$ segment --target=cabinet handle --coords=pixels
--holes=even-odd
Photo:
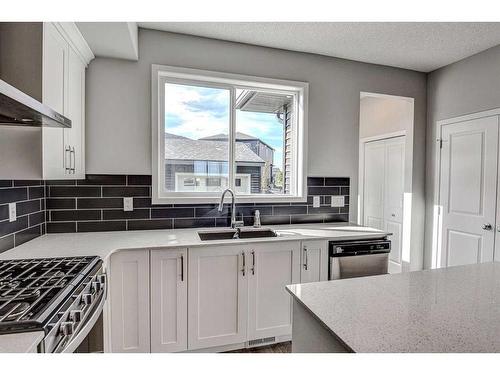
[[[245,260],[245,254],[243,251],[242,256],[242,267],[241,271],[243,276],[245,276],[246,261]]]
[[[183,283],[184,279],[184,258],[182,254],[180,258],[181,262],[181,280]]]
[[[70,146],[66,146],[64,152],[64,167],[66,172],[67,172],[68,174],[71,169],[71,152],[70,154],[71,149]],[[69,163],[68,160],[68,155],[69,157]]]
[[[307,249],[308,251],[307,247],[304,246],[304,265],[303,263],[304,270],[308,270],[308,254]]]
[[[252,270],[252,275],[255,275],[255,252],[253,249],[251,253],[252,255],[252,267],[251,272]]]
[[[75,174],[76,160],[76,152],[74,147],[71,147],[70,154],[70,159],[71,173],[74,174]]]

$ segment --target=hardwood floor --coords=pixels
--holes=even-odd
[[[274,353],[276,354],[291,353],[291,341],[287,341],[289,342],[284,342],[276,344],[258,347],[245,349],[241,349],[227,352],[228,353]]]

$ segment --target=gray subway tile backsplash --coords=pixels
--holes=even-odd
[[[72,180],[22,181],[0,180],[0,253],[45,233],[64,233],[98,231],[137,230],[206,227],[224,227],[230,224],[230,207],[226,203],[222,213],[218,213],[218,204],[179,204],[151,205],[151,175],[87,175],[85,180]],[[236,213],[238,219],[243,219],[245,225],[252,225],[255,211],[260,210],[262,225],[336,222],[349,220],[349,192],[350,180],[346,177],[308,177],[308,202],[252,203],[237,204]],[[8,217],[7,203],[17,201],[18,221],[9,224]],[[330,195],[344,195],[346,206],[342,208],[330,207]],[[133,197],[134,210],[130,212],[123,212],[123,197]],[[313,195],[320,195],[321,208],[312,208]]]
[[[0,180],[0,253],[10,249],[39,236],[46,232],[45,203],[45,193],[46,189],[44,181],[36,180]],[[15,203],[17,220],[9,223],[9,214],[8,203]]]

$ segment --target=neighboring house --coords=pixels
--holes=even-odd
[[[227,141],[211,140],[202,139],[196,140],[172,134],[165,133],[165,186],[168,191],[219,191],[229,185],[227,179],[228,173],[228,145]],[[236,143],[235,157],[236,161],[236,168],[235,183],[237,192],[246,193],[260,193],[262,172],[265,161],[254,152],[244,143]]]
[[[276,187],[272,171],[274,166],[280,168],[283,172],[283,189],[282,193],[290,193],[292,166],[292,128],[294,120],[293,117],[293,100],[292,96],[278,93],[250,90],[237,90],[236,109],[249,112],[271,113],[275,114],[283,124],[284,137],[283,146],[283,165],[276,166],[271,164],[269,171],[271,177],[269,183],[271,190]]]
[[[272,184],[272,172],[274,156],[274,149],[260,139],[256,137],[239,132],[237,132],[235,136],[236,143],[242,143],[246,145],[265,162],[264,169],[266,169],[262,171],[262,177],[268,178],[268,184]],[[227,141],[228,137],[227,134],[217,134],[215,135],[201,138],[201,140],[218,141]]]

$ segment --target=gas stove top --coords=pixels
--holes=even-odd
[[[105,276],[98,280],[102,262],[99,257],[66,257],[64,258],[51,258],[16,260],[0,260],[0,334],[6,333],[44,330],[47,335],[54,327],[64,325],[67,319],[76,324],[73,317],[68,316],[65,305],[80,306],[80,317],[85,306],[93,305],[94,297],[101,294]],[[65,333],[58,329],[57,335]],[[63,315],[68,317],[61,321]]]

